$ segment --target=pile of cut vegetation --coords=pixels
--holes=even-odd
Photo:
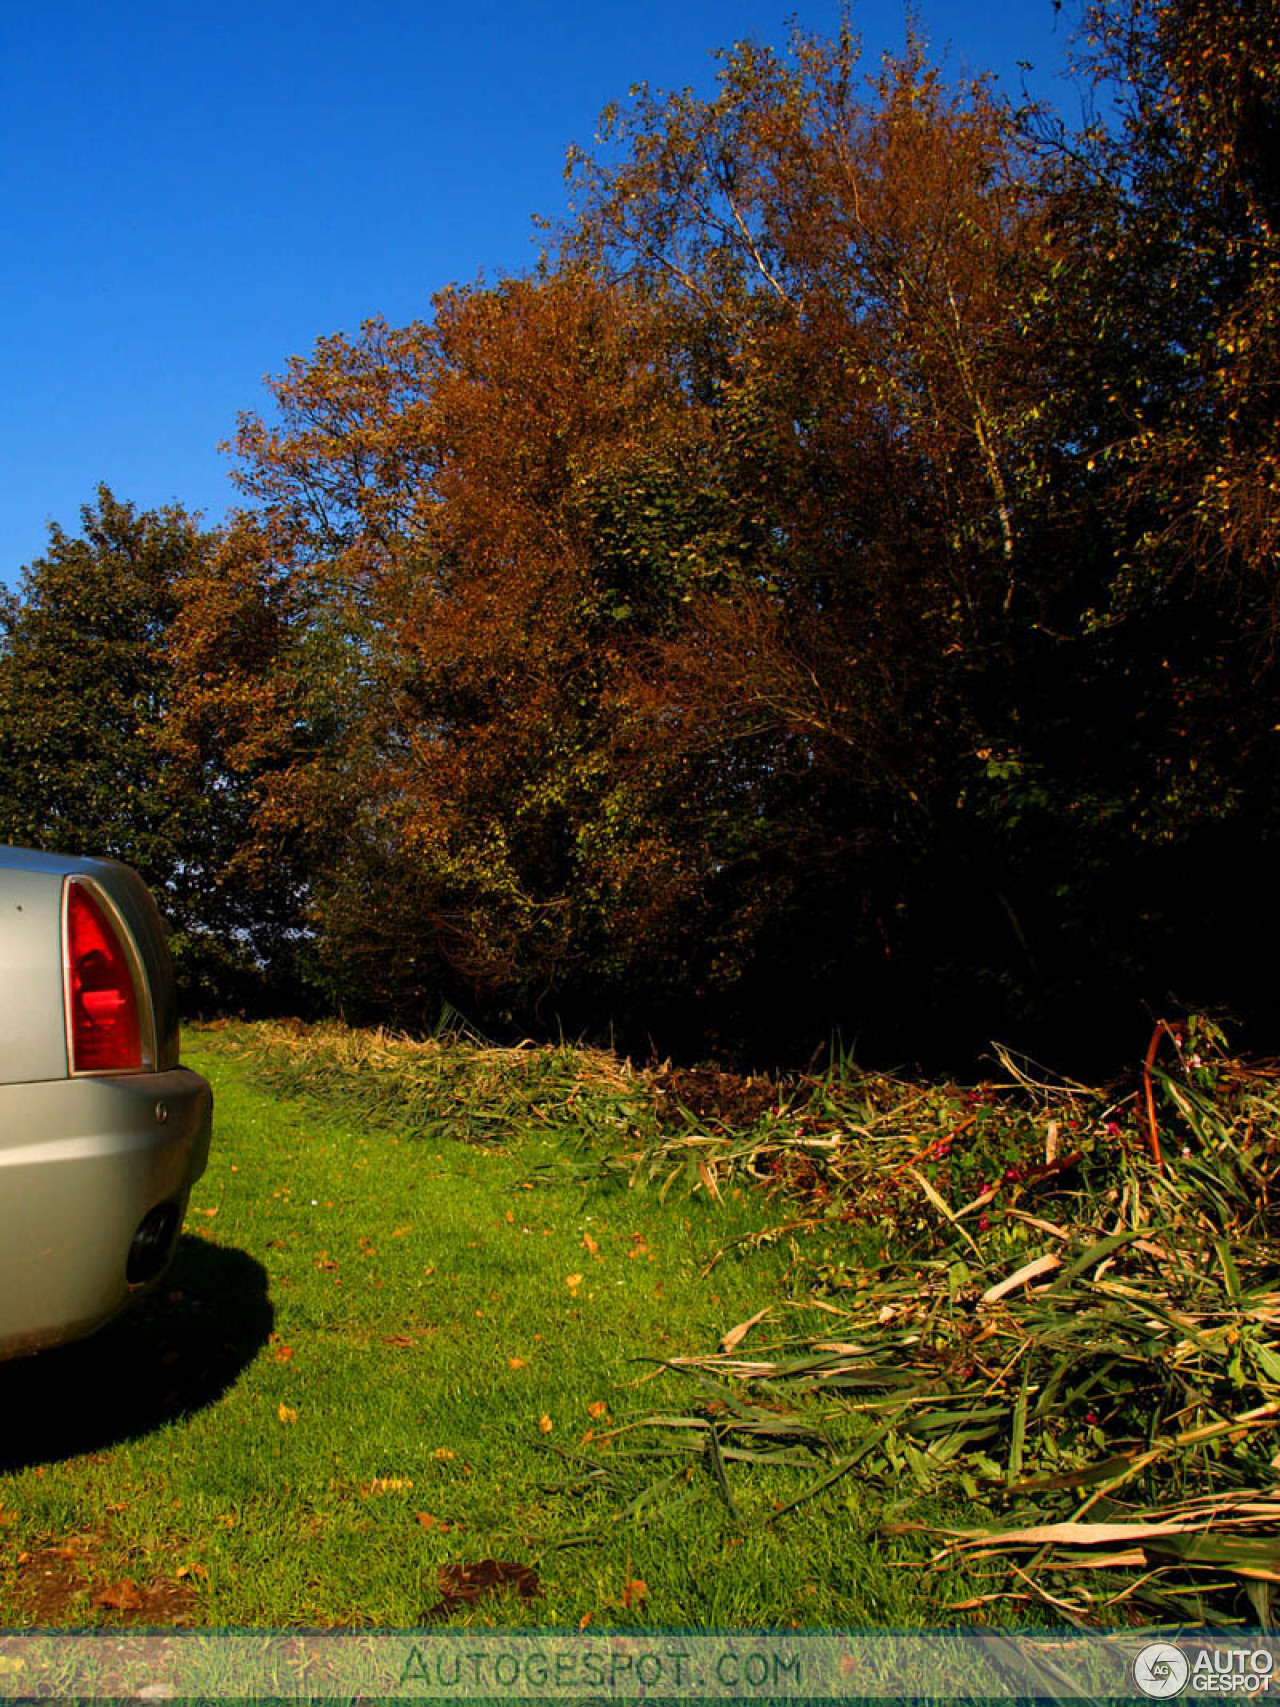
[[[563,1134],[572,1165],[639,1190],[761,1194],[760,1225],[706,1260],[746,1262],[762,1244],[790,1244],[789,1288],[700,1354],[651,1360],[671,1404],[630,1417],[598,1436],[581,1468],[598,1486],[623,1485],[608,1454],[655,1467],[649,1495],[679,1475],[708,1475],[736,1518],[760,1468],[795,1477],[795,1493],[772,1503],[764,1522],[780,1522],[850,1478],[874,1483],[889,1515],[884,1532],[928,1531],[939,1502],[979,1501],[993,1516],[983,1526],[938,1531],[929,1569],[989,1575],[988,1589],[952,1605],[957,1613],[1012,1600],[1053,1618],[1083,1623],[1160,1620],[1269,1623],[1280,1572],[1280,1244],[1270,1192],[1280,1163],[1280,1066],[1232,1060],[1209,1022],[1159,1027],[1133,1083],[1104,1090],[1052,1078],[999,1051],[1000,1079],[974,1087],[913,1083],[837,1063],[821,1075],[745,1080],[717,1072],[641,1071],[590,1050],[490,1049],[455,1038],[418,1043],[330,1028],[254,1033],[274,1075],[312,1089],[325,1082],[419,1128],[487,1141],[529,1125]],[[641,1508],[628,1482],[628,1514]]]

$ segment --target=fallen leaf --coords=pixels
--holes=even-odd
[[[446,1461],[453,1460],[456,1455],[453,1449],[442,1447],[434,1449],[432,1456],[437,1461]]]
[[[602,1260],[599,1255],[599,1247],[597,1242],[589,1232],[584,1232],[582,1243],[584,1247],[592,1257],[598,1260]]]
[[[587,1414],[594,1419],[604,1416],[607,1412],[608,1406],[606,1401],[595,1401],[588,1404],[587,1409]]]
[[[425,1620],[448,1614],[460,1604],[473,1603],[485,1594],[506,1589],[513,1590],[524,1600],[541,1597],[542,1592],[536,1570],[519,1562],[486,1559],[473,1563],[441,1565],[437,1574],[438,1586],[444,1598],[424,1615]]]
[[[101,1607],[118,1610],[136,1610],[143,1605],[143,1597],[136,1583],[129,1579],[121,1579],[102,1590],[94,1599],[94,1604]]]
[[[579,1619],[577,1627],[581,1630],[586,1628],[592,1620],[593,1615],[589,1610]]]
[[[509,1224],[513,1224],[515,1219],[514,1213],[512,1210],[508,1209],[505,1216],[506,1220]]]
[[[176,1579],[181,1580],[192,1577],[203,1580],[208,1578],[208,1569],[203,1563],[194,1563],[180,1566],[175,1573]]]
[[[565,1283],[572,1295],[576,1297],[578,1291],[583,1281],[584,1277],[581,1273],[576,1273],[565,1276]]]
[[[412,1479],[399,1477],[375,1477],[369,1482],[361,1485],[361,1493],[365,1497],[408,1490],[414,1486]]]
[[[291,1360],[294,1356],[294,1348],[290,1345],[284,1344],[276,1347],[273,1356],[277,1361],[286,1362]]]
[[[517,1370],[526,1367],[526,1360],[513,1356],[508,1359],[508,1366],[513,1370]]]
[[[623,1592],[623,1603],[626,1608],[643,1602],[647,1597],[648,1591],[646,1582],[642,1579],[628,1579],[625,1584]]]
[[[554,1424],[549,1415],[544,1413],[539,1419],[538,1423],[538,1427],[541,1432],[545,1434],[549,1433],[554,1429]]]
[[[765,1306],[749,1318],[733,1327],[720,1339],[719,1346],[722,1353],[732,1352],[741,1342],[749,1331],[769,1314],[771,1306]]]
[[[278,1406],[278,1417],[281,1423],[288,1424],[296,1423],[298,1416],[297,1410],[288,1406],[281,1402]]]

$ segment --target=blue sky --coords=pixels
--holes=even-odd
[[[834,33],[839,0],[646,0],[636,5],[503,0],[372,0],[362,9],[328,0],[247,0],[34,4],[0,0],[0,214],[6,239],[0,274],[0,580],[42,552],[51,518],[72,530],[100,480],[144,508],[177,500],[215,520],[236,500],[218,444],[232,433],[238,411],[263,405],[262,379],[323,336],[379,313],[396,323],[429,313],[431,294],[449,282],[522,270],[537,256],[530,217],[562,210],[565,147],[590,144],[598,111],[641,79],[659,87],[711,87],[713,50],[748,36],[783,46],[792,14],[805,29]],[[1063,72],[1076,0],[918,0],[916,11],[935,54],[957,73],[992,68],[1016,92],[1020,59],[1033,62],[1032,91],[1069,106]],[[903,44],[902,0],[854,0],[853,17],[870,64]]]

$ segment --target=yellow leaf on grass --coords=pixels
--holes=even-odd
[[[584,1232],[582,1243],[584,1247],[593,1258],[599,1260],[599,1247],[597,1242],[589,1232]]]
[[[526,1367],[526,1360],[513,1356],[508,1359],[508,1366],[513,1370],[517,1370]]]
[[[432,1455],[434,1460],[441,1461],[453,1460],[456,1455],[454,1450],[444,1447],[439,1447],[434,1450]]]
[[[400,1477],[376,1477],[362,1486],[361,1491],[365,1497],[408,1490],[414,1486],[412,1479]]]
[[[606,1401],[595,1401],[588,1404],[587,1409],[587,1414],[594,1419],[604,1416],[607,1412],[608,1406]]]
[[[741,1342],[749,1331],[769,1314],[771,1306],[765,1306],[748,1319],[738,1324],[725,1333],[720,1342],[720,1350],[724,1353],[732,1352]]]
[[[281,1402],[278,1406],[277,1414],[281,1423],[290,1424],[296,1422],[298,1418],[297,1410],[288,1406]]]
[[[544,1413],[539,1419],[538,1424],[538,1429],[544,1434],[549,1433],[553,1430],[554,1426],[553,1422],[549,1415]]]
[[[584,1277],[581,1273],[576,1273],[565,1276],[565,1283],[572,1295],[576,1297],[578,1291],[583,1281]]]

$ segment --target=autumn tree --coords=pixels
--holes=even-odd
[[[443,996],[498,1025],[619,1028],[624,1038],[788,1054],[845,1024],[872,1046],[962,1055],[995,1032],[1066,1042],[1145,1021],[1144,1005],[1246,990],[1241,957],[1221,954],[1259,890],[1243,851],[1275,822],[1266,734],[1279,719],[1267,657],[1270,424],[1262,391],[1271,313],[1269,195],[1253,130],[1270,122],[1267,75],[1248,68],[1256,31],[1224,49],[1197,0],[1135,0],[1127,15],[1134,128],[1045,141],[979,84],[949,89],[916,45],[866,77],[851,34],[729,53],[712,96],[640,94],[606,117],[600,151],[573,160],[574,217],[533,276],[443,293],[427,321],[325,339],[273,382],[270,412],[244,418],[236,443],[246,514],[178,623],[185,726],[254,778],[250,862],[298,861],[318,963],[343,1006],[424,1024]]]

